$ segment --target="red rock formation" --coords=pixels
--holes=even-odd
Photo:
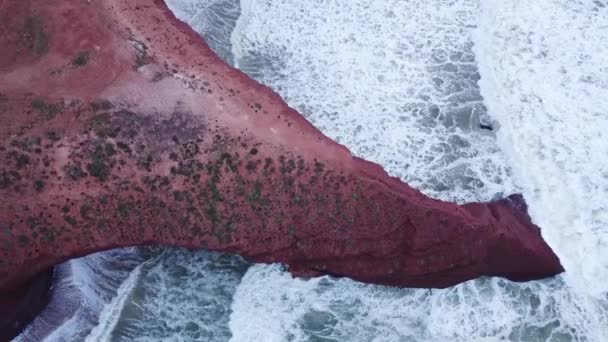
[[[379,166],[352,156],[348,149],[330,140],[284,103],[278,95],[221,61],[195,32],[174,17],[162,1],[142,0],[0,0],[0,239],[0,287],[5,295],[35,275],[67,259],[119,246],[160,244],[238,253],[255,262],[286,262],[294,275],[337,275],[372,283],[412,287],[445,287],[484,275],[502,276],[516,281],[548,277],[562,271],[559,261],[542,239],[538,228],[531,223],[521,198],[514,197],[494,203],[459,205],[430,199],[399,180],[388,176]]]

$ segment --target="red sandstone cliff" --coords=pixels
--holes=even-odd
[[[6,295],[32,277],[69,258],[120,246],[160,244],[238,253],[255,262],[285,262],[294,275],[337,275],[372,283],[412,287],[444,287],[485,275],[506,277],[513,280],[528,280],[551,276],[564,270],[528,217],[522,198],[515,196],[495,203],[459,205],[430,199],[396,179],[390,177],[378,166],[350,155],[349,150],[327,138],[271,91],[217,58],[197,34],[173,17],[162,1],[130,0],[85,1],[81,0],[0,0],[0,217],[0,294],[0,304],[8,303]]]

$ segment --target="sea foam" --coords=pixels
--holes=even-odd
[[[600,139],[605,131],[606,109],[605,72],[600,61],[604,54],[606,6],[600,2],[530,1],[481,3],[473,0],[435,1],[271,1],[241,0],[241,14],[232,38],[236,66],[277,91],[327,135],[347,145],[354,153],[382,164],[392,174],[400,177],[432,197],[462,202],[488,199],[522,190],[532,208],[531,214],[560,255],[567,269],[580,269],[565,277],[518,285],[501,279],[479,279],[445,290],[398,290],[327,278],[307,282],[294,279],[279,266],[256,265],[248,272],[236,292],[230,324],[234,341],[345,341],[473,341],[478,340],[545,341],[606,341],[608,324],[603,263],[606,195],[604,160],[606,139]],[[568,82],[538,66],[530,56],[545,54],[539,35],[555,42],[553,58],[568,67],[568,59],[578,62]],[[560,98],[535,119],[535,97],[521,97],[520,84],[546,90],[548,97]],[[585,292],[570,279],[583,275],[580,279],[592,283]],[[545,185],[533,188],[528,177]],[[522,44],[503,39],[513,34]],[[499,139],[481,126],[498,132]],[[545,162],[535,164],[542,154]],[[545,86],[555,81],[560,87]],[[511,121],[511,115],[524,117]],[[576,41],[589,37],[586,43]]]

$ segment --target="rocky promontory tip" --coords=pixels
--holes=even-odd
[[[174,17],[162,0],[77,1],[0,0],[0,239],[0,299],[17,292],[53,266],[74,257],[121,246],[164,245],[237,253],[254,262],[284,262],[295,276],[328,275],[348,277],[364,282],[407,287],[445,287],[482,276],[500,276],[519,281],[548,277],[563,271],[557,257],[543,240],[539,229],[529,220],[522,197],[515,196],[497,202],[460,205],[431,199],[399,180],[388,176],[380,166],[352,156],[348,149],[326,137],[272,91],[219,59],[196,33]],[[26,293],[18,299],[1,302],[3,314],[17,330],[26,322],[7,307],[30,303],[38,309],[46,302]],[[39,298],[48,294],[38,290]]]

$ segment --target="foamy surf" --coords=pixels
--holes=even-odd
[[[605,1],[521,1],[514,3],[499,1],[483,1],[479,27],[475,35],[477,53],[482,74],[480,84],[484,97],[492,115],[502,126],[498,136],[501,147],[509,158],[528,201],[532,217],[543,229],[543,235],[559,256],[567,271],[565,275],[568,283],[597,297],[608,292],[608,65],[608,9]]]
[[[209,252],[196,252],[179,249],[164,249],[158,256],[145,262],[124,282],[113,301],[103,311],[98,325],[87,338],[87,342],[108,341],[122,342],[207,341],[226,341],[230,339],[231,333],[228,327],[228,320],[232,299],[237,286],[249,265],[239,257]]]
[[[55,273],[55,279],[50,302],[40,315],[29,325],[23,333],[13,341],[18,342],[29,342],[33,341],[60,342],[83,341],[93,327],[97,324],[100,312],[106,303],[110,302],[115,295],[118,288],[136,266],[147,258],[135,248],[125,248],[99,253],[73,260],[58,266]]]
[[[543,229],[543,235],[558,255],[567,271],[564,275],[566,285],[578,298],[574,303],[589,321],[586,325],[589,341],[608,341],[608,158],[608,69],[605,57],[608,53],[608,4],[604,1],[573,1],[554,0],[542,2],[526,1],[514,4],[498,1],[483,2],[479,28],[475,33],[476,49],[482,73],[480,85],[490,111],[503,128],[498,135],[498,141],[509,158],[529,204],[531,216]]]
[[[510,134],[522,141],[510,146],[525,147],[525,141],[534,141],[553,128],[556,139],[563,127],[540,127],[533,121],[515,127],[493,112],[497,105],[479,96],[488,93],[484,80],[488,68],[477,69],[477,59],[495,68],[495,74],[515,72],[509,80],[515,84],[518,77],[527,77],[525,65],[510,69],[512,53],[504,44],[487,44],[495,56],[483,55],[479,47],[473,49],[474,41],[480,44],[484,37],[514,29],[502,22],[525,20],[531,28],[543,28],[535,24],[567,3],[551,2],[536,6],[545,11],[522,13],[537,2],[487,3],[481,9],[478,1],[332,1],[315,4],[308,2],[242,0],[241,14],[232,38],[235,61],[240,68],[274,89],[325,133],[350,147],[356,154],[380,163],[390,171],[431,196],[454,201],[487,200],[497,195],[525,190],[530,205],[537,197],[528,194],[530,185],[521,177],[520,172],[531,172],[558,190],[564,177],[546,178],[566,163],[546,164],[549,170],[535,166],[525,151],[514,163],[510,156],[519,152],[508,145],[503,136]],[[326,278],[320,282],[305,282],[293,279],[278,266],[255,265],[247,274],[236,292],[231,319],[232,341],[343,341],[464,341],[487,340],[532,341],[605,341],[608,323],[606,300],[601,290],[591,297],[572,288],[569,280],[558,278],[534,283],[518,284],[499,279],[480,279],[446,290],[397,290]],[[589,225],[574,233],[593,250],[588,258],[572,258],[572,264],[587,260],[589,268],[602,273],[589,281],[601,280],[607,273],[598,267],[597,258],[601,258],[602,226],[598,220],[597,226]],[[565,22],[585,21],[585,16],[606,8],[596,5],[568,2],[581,8]],[[608,189],[599,182],[592,200],[603,207]],[[563,219],[562,226],[574,223],[571,209],[557,214],[554,219]],[[554,211],[560,207],[559,199],[547,192],[544,196]],[[592,132],[602,131],[607,114],[604,110],[593,123],[599,124]],[[583,106],[605,108],[602,101],[594,98]],[[495,128],[502,137],[498,140],[480,126]],[[525,106],[530,104],[515,96],[506,100]],[[581,139],[590,144],[598,144],[597,136]],[[571,191],[586,192],[576,180]],[[577,109],[576,99],[570,98],[572,104],[563,108]],[[572,244],[569,250],[586,251],[578,245]],[[532,152],[554,153],[537,147]],[[579,31],[566,34],[576,37],[586,32]],[[592,85],[587,92],[600,96]],[[596,51],[591,58],[597,59],[604,55]],[[513,178],[511,166],[516,166],[517,176]],[[500,84],[493,89],[498,93],[505,84]],[[481,76],[483,90],[476,84]],[[485,109],[485,103],[491,104],[489,114]],[[579,124],[572,133],[585,128]],[[594,286],[604,286],[605,282],[598,281]],[[582,211],[590,213],[591,205]],[[534,83],[540,87],[542,78]]]
[[[117,293],[110,303],[106,304],[100,314],[99,323],[90,333],[86,338],[84,342],[102,342],[110,340],[114,329],[120,318],[126,302],[130,299],[130,295],[136,286],[141,275],[141,269],[145,262],[133,269],[125,281],[120,286],[117,291]]]
[[[490,200],[498,195],[517,191],[510,178],[510,170],[490,130],[480,128],[492,125],[482,101],[477,84],[479,76],[471,46],[470,32],[477,19],[477,1],[328,1],[318,2],[241,0],[241,13],[231,39],[236,66],[273,89],[324,133],[349,147],[353,153],[379,163],[391,174],[401,178],[432,197],[463,202]]]

